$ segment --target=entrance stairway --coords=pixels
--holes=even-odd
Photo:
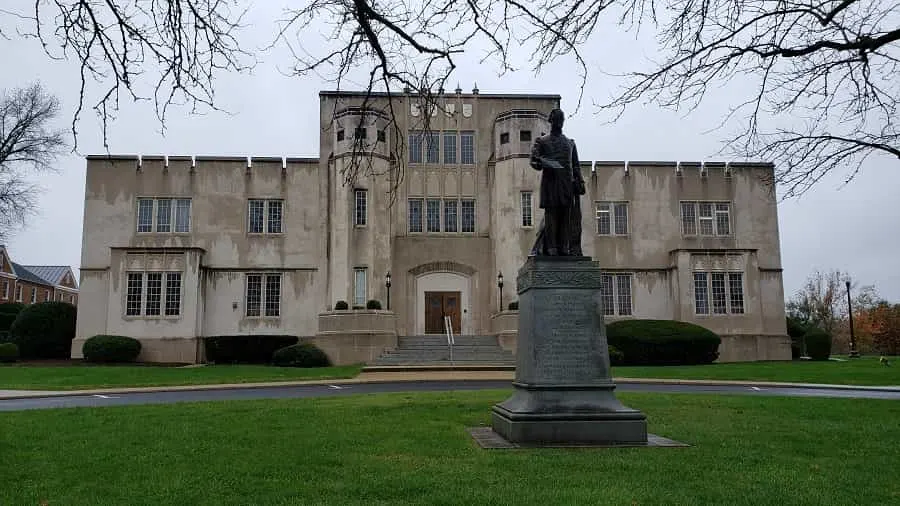
[[[515,366],[515,358],[512,353],[501,348],[495,336],[458,335],[454,337],[455,343],[452,347],[452,363],[446,335],[420,335],[418,336],[402,336],[398,338],[398,348],[387,352],[364,368],[364,371],[375,372],[408,368],[423,369],[470,369],[513,370]]]

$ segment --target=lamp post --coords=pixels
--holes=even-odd
[[[498,272],[498,276],[497,278],[498,282],[499,300],[499,312],[503,311],[502,295],[503,281],[503,277],[502,272]]]
[[[848,306],[848,311],[850,331],[850,347],[849,358],[859,358],[859,354],[856,347],[855,335],[853,322],[852,309],[852,305],[850,293],[850,282],[848,279],[845,283],[847,292]]]
[[[387,290],[386,305],[386,309],[390,311],[390,295],[391,279],[391,275],[389,270],[386,275],[385,281],[385,285]]]

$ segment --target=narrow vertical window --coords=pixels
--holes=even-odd
[[[444,232],[458,232],[458,200],[444,200]]]
[[[522,142],[531,142],[532,140],[532,134],[530,130],[521,130],[519,133],[519,141]]]
[[[426,163],[435,164],[439,163],[440,147],[440,132],[428,132],[426,136]]]
[[[127,273],[126,298],[126,316],[137,316],[141,314],[141,308],[143,285],[143,274],[134,272]]]
[[[508,144],[509,142],[509,133],[507,132],[502,132],[500,135],[499,141],[501,145]]]
[[[615,203],[614,208],[615,224],[614,231],[616,235],[627,235],[628,231],[628,208],[627,203]]]
[[[175,316],[180,315],[181,289],[181,272],[167,272],[166,283],[165,314],[167,316]]]
[[[423,218],[422,214],[423,200],[412,198],[408,200],[408,231],[416,233],[423,231]]]
[[[409,135],[408,147],[409,153],[409,163],[422,163],[423,159],[423,149],[422,151],[423,138],[421,134],[417,132],[411,132]]]
[[[16,288],[16,301],[18,302],[22,302],[23,298],[23,290],[22,285],[17,285]]]
[[[744,302],[742,276],[742,273],[736,272],[728,273],[729,288],[728,286],[731,308],[731,313],[736,314],[744,314]]]
[[[172,199],[158,199],[156,202],[157,209],[156,228],[156,232],[171,232]]]
[[[265,208],[265,203],[263,200],[255,199],[251,199],[248,203],[248,233],[263,233]]]
[[[339,142],[344,140],[345,138],[345,132],[343,129],[339,129],[336,134],[337,140]]]
[[[355,130],[354,135],[354,139],[366,139],[367,137],[367,129],[364,127],[356,127]]]
[[[607,202],[597,202],[596,207],[597,233],[600,235],[611,235],[611,229],[610,204]]]
[[[444,132],[443,139],[443,146],[444,164],[448,164],[452,165],[457,163],[457,131]]]
[[[261,316],[262,290],[262,276],[258,274],[251,274],[247,275],[246,296],[246,300],[245,304],[246,308],[246,316],[251,317]]]
[[[440,215],[440,199],[427,199],[426,204],[426,232],[441,232]]]
[[[32,304],[36,303],[36,299],[37,289],[33,287],[31,287],[31,292],[30,300]]]
[[[278,234],[282,233],[283,215],[283,202],[280,200],[271,200],[267,202],[268,211],[267,222],[267,233],[274,234]]]
[[[386,142],[386,134],[385,130],[377,130],[377,142]]]
[[[354,306],[364,306],[366,303],[367,290],[366,281],[367,281],[365,269],[354,269]]]
[[[138,215],[137,232],[152,232],[153,214],[153,199],[138,199]]]
[[[730,235],[730,207],[728,203],[715,203],[716,225],[716,235]]]
[[[681,209],[682,229],[683,235],[689,235],[687,236],[697,235],[696,211],[695,202],[681,202]]]
[[[708,299],[708,294],[707,273],[703,272],[694,272],[694,286],[695,308],[696,314],[709,314]]]
[[[711,283],[712,307],[713,314],[727,314],[726,298],[725,272],[714,272],[710,273]]]
[[[461,132],[460,137],[461,161],[463,165],[471,165],[475,164],[475,134],[471,131],[466,132]]]
[[[466,233],[475,233],[475,201],[471,199],[463,199],[461,202],[461,232]]]
[[[363,226],[367,225],[367,190],[363,189],[357,189],[355,192],[355,200],[354,223],[357,226]]]
[[[266,275],[265,300],[265,316],[270,317],[280,317],[281,275],[275,274]]]
[[[618,314],[620,315],[627,316],[632,314],[632,303],[631,282],[632,278],[631,274],[616,274],[616,280],[617,284],[616,289],[616,294]]]
[[[523,191],[520,195],[521,222],[523,227],[533,227],[532,199],[532,191]]]
[[[190,231],[191,211],[191,199],[177,199],[175,202],[176,206],[175,221],[175,233],[186,233]]]
[[[9,299],[9,282],[4,280],[3,283],[3,298],[5,299]]]
[[[159,316],[161,313],[162,277],[162,273],[158,272],[148,272],[146,276],[147,287],[146,292],[145,315],[150,316]]]
[[[609,274],[601,274],[600,292],[601,304],[603,315],[613,315],[615,314],[613,286],[613,276]]]
[[[712,203],[706,202],[700,202],[698,206],[699,210],[699,230],[701,235],[709,236],[714,234],[713,207]]]

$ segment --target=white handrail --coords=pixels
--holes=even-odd
[[[452,323],[452,319],[448,316],[444,316],[445,334],[447,338],[448,347],[449,351],[449,358],[452,366],[453,364],[453,346],[455,343],[455,339],[453,334]]]

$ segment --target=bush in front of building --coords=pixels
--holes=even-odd
[[[85,360],[89,362],[116,363],[134,362],[140,353],[141,349],[141,343],[136,339],[125,336],[113,335],[96,335],[86,340],[83,345],[82,352]]]
[[[832,336],[824,330],[816,327],[812,327],[806,331],[803,337],[805,344],[807,354],[811,359],[824,361],[829,359],[832,346]]]
[[[381,310],[382,308],[381,302],[378,300],[373,299],[368,301],[367,300],[366,309],[373,310]]]
[[[792,359],[795,360],[799,359],[803,353],[803,337],[809,328],[799,320],[788,316],[786,319],[786,324],[787,332],[791,340]]]
[[[25,306],[24,304],[16,302],[9,302],[5,303],[0,303],[0,343],[11,341],[10,330],[12,325],[18,315]]]
[[[204,343],[207,361],[214,363],[228,363],[233,364],[240,363],[263,364],[271,362],[274,352],[284,347],[296,344],[299,340],[298,336],[280,335],[235,335],[233,336],[216,336],[204,338]]]
[[[343,300],[338,300],[340,301],[337,301],[334,307],[334,310],[348,310],[349,306],[347,302]]]
[[[311,368],[314,367],[327,367],[332,364],[326,353],[311,343],[301,343],[282,348],[276,351],[272,357],[272,362],[274,366]]]
[[[25,359],[68,359],[71,354],[71,344],[75,334],[75,325],[77,313],[76,307],[70,303],[57,301],[49,301],[29,305],[19,313],[12,325],[10,331],[13,340],[18,346],[21,357]]]
[[[616,366],[623,365],[624,361],[624,355],[619,349],[612,345],[608,345],[608,352],[611,366]]]
[[[9,342],[0,343],[0,363],[8,363],[15,362],[19,357],[19,353],[18,346],[14,343]]]
[[[520,309],[519,308],[519,304],[518,301],[513,301],[508,304],[508,310],[512,310],[511,311]]]
[[[713,363],[718,357],[721,339],[717,334],[701,326],[686,322],[667,320],[634,319],[612,322],[606,326],[608,342],[624,355],[623,365],[684,365]]]

